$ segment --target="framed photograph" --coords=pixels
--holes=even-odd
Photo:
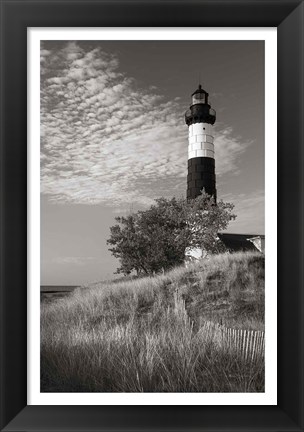
[[[3,1],[1,5],[1,130],[1,430],[235,430],[303,430],[303,231],[303,127],[303,1],[267,3],[246,1],[143,3],[88,1]]]
[[[30,29],[28,33],[29,65],[29,148],[32,170],[30,174],[32,214],[29,232],[31,281],[28,292],[28,301],[33,311],[29,320],[30,345],[28,395],[31,404],[66,403],[65,394],[70,393],[70,404],[201,405],[219,405],[276,404],[276,207],[276,110],[268,108],[276,106],[276,30],[250,29],[113,29]],[[193,73],[200,68],[205,72],[204,85],[193,82]],[[40,276],[35,263],[41,261]],[[267,201],[265,224],[264,193]],[[41,316],[37,313],[41,295]],[[40,226],[40,239],[35,227]],[[268,246],[265,253],[265,233]],[[265,290],[269,294],[265,305]]]

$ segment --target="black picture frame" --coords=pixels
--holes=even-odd
[[[303,76],[303,51],[304,9],[303,0],[205,0],[155,1],[45,0],[1,0],[1,185],[1,292],[1,346],[0,350],[1,370],[0,426],[2,431],[92,431],[232,431],[236,430],[265,431],[303,431],[303,204]],[[277,406],[27,406],[27,158],[27,27],[105,27],[110,27],[214,27],[277,27],[278,33],[278,401]]]

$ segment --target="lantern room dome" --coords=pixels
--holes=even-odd
[[[214,109],[212,109],[208,101],[209,94],[199,85],[196,91],[192,95],[192,102],[189,109],[185,112],[185,121],[188,126],[192,124],[199,123],[204,122],[202,123],[207,123],[213,125],[216,120],[216,113]]]
[[[192,104],[208,104],[208,97],[209,95],[204,89],[203,90],[201,85],[199,85],[197,90],[192,94]]]

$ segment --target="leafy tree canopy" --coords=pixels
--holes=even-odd
[[[236,217],[232,212],[234,207],[232,204],[219,201],[216,205],[213,198],[204,192],[194,200],[179,199],[175,198],[169,199],[162,198],[156,199],[156,203],[147,210],[131,214],[126,217],[116,217],[118,223],[110,228],[110,237],[106,244],[111,245],[109,249],[115,257],[119,259],[120,263],[117,273],[130,274],[133,270],[138,274],[150,274],[182,264],[185,258],[185,248],[200,248],[209,253],[217,253],[226,249],[217,236],[217,233],[226,229],[230,221]]]

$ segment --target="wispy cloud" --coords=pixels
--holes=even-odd
[[[92,204],[103,203],[113,206],[136,204],[148,206],[156,196],[163,195],[161,184],[169,188],[173,195],[176,191],[176,186],[185,183],[187,164],[187,130],[183,115],[186,108],[180,104],[179,100],[167,100],[156,87],[139,88],[134,78],[126,76],[120,69],[118,57],[97,48],[89,50],[81,48],[76,42],[63,43],[61,50],[41,50],[41,191],[57,202],[84,203]],[[240,138],[234,136],[232,128],[216,128],[216,174],[220,176],[228,172],[238,173],[238,159],[248,144],[242,142]]]

